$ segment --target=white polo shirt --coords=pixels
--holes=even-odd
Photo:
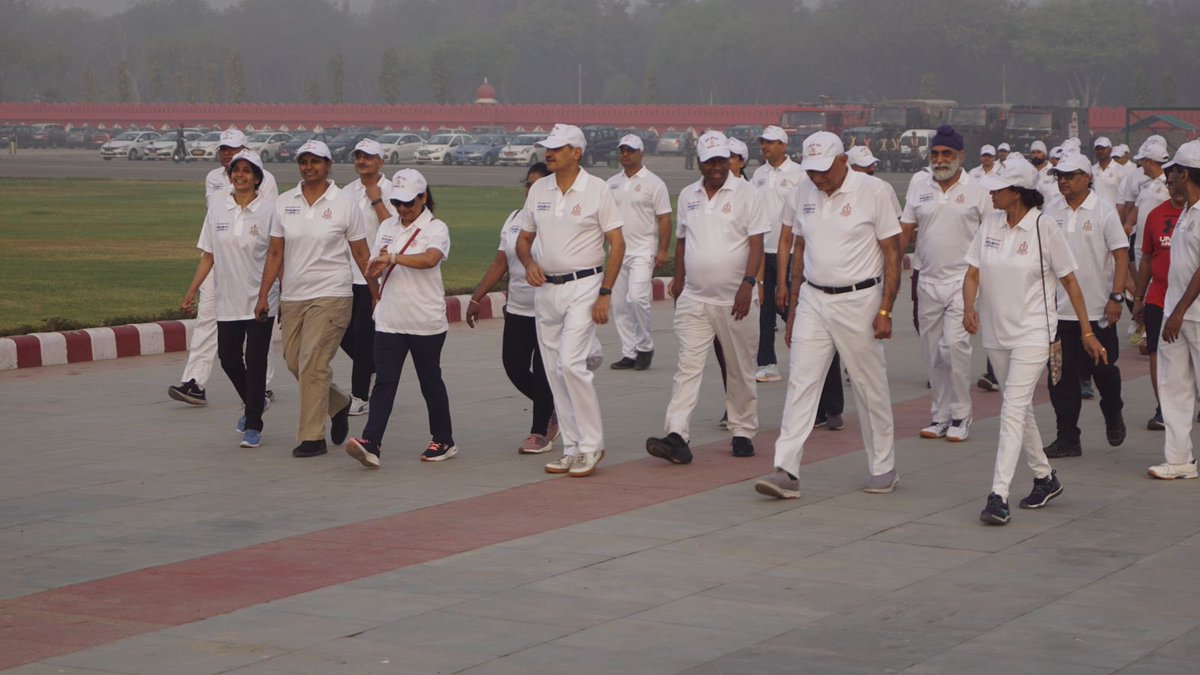
[[[1186,204],[1171,235],[1170,262],[1164,308],[1164,319],[1171,316],[1200,265],[1200,210],[1193,204]],[[1200,321],[1200,302],[1194,302],[1185,313],[1184,319],[1190,321]]]
[[[1140,182],[1133,200],[1137,213],[1137,218],[1134,232],[1136,236],[1135,240],[1137,244],[1134,256],[1135,264],[1140,264],[1141,256],[1141,243],[1146,221],[1150,212],[1160,204],[1170,199],[1169,191],[1166,182],[1165,173],[1153,179],[1146,176],[1146,180]]]
[[[607,183],[618,206],[623,223],[622,232],[625,243],[625,256],[655,256],[659,246],[657,216],[671,214],[669,194],[665,183],[656,175],[644,166],[632,176],[628,176],[622,171],[609,178]]]
[[[776,168],[765,162],[756,169],[750,181],[757,191],[761,205],[763,216],[770,225],[770,230],[764,238],[764,251],[768,253],[777,253],[782,227],[784,210],[798,187],[807,180],[807,174],[789,156]]]
[[[1043,196],[1045,203],[1049,202],[1061,194],[1057,184],[1057,178],[1049,172],[1052,166],[1048,160],[1038,172],[1038,180],[1036,188]]]
[[[1130,246],[1114,206],[1091,191],[1078,209],[1071,209],[1061,195],[1045,208],[1046,218],[1052,218],[1064,234],[1078,266],[1075,273],[1086,307],[1089,321],[1103,321],[1105,307],[1111,290],[1116,266],[1111,252]],[[1057,288],[1057,307],[1062,320],[1078,321],[1066,289],[1059,284]]]
[[[1122,180],[1129,170],[1115,161],[1110,160],[1107,168],[1102,169],[1097,161],[1092,167],[1093,187],[1096,194],[1102,199],[1115,205],[1119,203],[1119,194]]]
[[[389,252],[399,253],[403,248],[407,255],[423,253],[431,249],[439,250],[444,256],[437,266],[427,269],[417,269],[400,265],[392,266],[386,277],[380,276],[381,286],[380,299],[373,314],[377,332],[418,335],[433,335],[446,332],[448,328],[441,264],[448,258],[450,247],[449,228],[426,208],[407,228],[402,225],[399,218],[394,216],[381,224],[377,235],[376,248],[388,247]]]
[[[281,301],[300,301],[326,297],[352,297],[352,275],[347,261],[350,257],[349,242],[365,240],[366,234],[360,210],[352,197],[329,180],[327,191],[310,206],[304,196],[300,185],[284,193],[276,203],[277,219],[271,229],[271,236],[285,238]]]
[[[842,184],[832,195],[827,195],[810,181],[805,181],[783,213],[783,225],[792,227],[795,235],[804,238],[804,278],[813,284],[828,287],[846,286],[883,275],[884,257],[878,242],[901,233],[894,191],[883,180],[849,169]]]
[[[977,180],[979,180],[986,176],[990,175],[996,171],[1000,164],[998,160],[993,165],[992,171],[986,171],[982,165],[977,166],[973,168],[968,172],[971,177]]]
[[[1118,193],[1118,203],[1122,204],[1134,202],[1142,185],[1150,179],[1141,168],[1134,165],[1130,165],[1132,168],[1127,169],[1125,174],[1121,180],[1120,187]]]
[[[985,214],[992,210],[991,194],[966,172],[960,169],[959,178],[949,190],[943,190],[931,173],[919,173],[910,184],[901,221],[918,225],[915,252],[921,263],[920,282],[938,283],[961,282],[968,267],[965,257]]]
[[[523,231],[535,232],[542,243],[540,254],[535,259],[546,275],[560,275],[603,266],[605,257],[605,234],[622,226],[621,214],[608,186],[604,181],[581,169],[577,177],[565,194],[559,191],[554,174],[541,178],[531,188],[524,207],[532,216],[521,224]]]
[[[528,317],[534,317],[534,288],[527,283],[525,268],[516,253],[516,243],[522,228],[522,222],[530,217],[524,209],[517,209],[510,214],[501,228],[499,250],[505,254],[508,265],[508,294],[505,308],[511,314]],[[534,241],[534,259],[538,257],[540,238]]]
[[[360,211],[366,234],[366,240],[369,246],[373,246],[377,238],[377,234],[380,223],[379,218],[366,195],[366,190],[360,177],[343,188],[355,201]],[[381,175],[379,183],[383,204],[388,212],[393,216],[397,215],[389,200],[393,184]],[[349,262],[354,285],[366,285],[367,282],[352,255]],[[372,257],[378,254],[378,249],[372,248],[370,252]]]
[[[983,347],[991,349],[1012,349],[1024,346],[1049,345],[1050,339],[1047,328],[1055,334],[1058,317],[1053,300],[1058,279],[1076,270],[1077,266],[1066,240],[1053,218],[1043,216],[1041,209],[1032,209],[1016,226],[1008,227],[1005,211],[993,210],[986,215],[967,254],[967,262],[979,269],[980,280],[978,302]],[[1038,219],[1039,215],[1043,266],[1039,266]]]
[[[765,235],[771,228],[761,214],[761,202],[751,184],[730,174],[725,183],[709,199],[701,179],[684,188],[679,194],[677,236],[685,241],[685,284],[682,295],[701,302],[721,306],[732,306],[746,272],[750,249],[750,237],[759,234]]]
[[[238,206],[230,193],[223,200],[211,199],[198,242],[197,247],[213,256],[213,267],[210,273],[214,287],[216,321],[236,321],[254,319],[270,238],[270,232],[276,220],[274,200],[260,195],[245,208]],[[269,294],[269,316],[278,314],[279,285],[276,281]]]
[[[211,170],[205,180],[205,195],[206,201],[214,196],[219,197],[231,194],[233,190],[232,184],[223,165]],[[272,174],[264,169],[264,176],[258,190],[259,196],[272,201],[277,200],[279,193],[276,180]]]

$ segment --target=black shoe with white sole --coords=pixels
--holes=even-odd
[[[207,405],[206,395],[205,390],[197,385],[195,378],[188,381],[177,386],[173,385],[168,388],[168,394],[171,399],[187,403],[191,405],[203,406]]]
[[[982,522],[995,525],[1005,525],[1010,521],[1011,517],[1007,501],[995,493],[991,493],[988,497],[987,503],[984,510],[980,513],[980,518]]]
[[[1053,499],[1062,494],[1064,488],[1057,478],[1056,471],[1052,471],[1048,477],[1034,479],[1034,485],[1030,495],[1020,501],[1020,507],[1024,509],[1035,509],[1042,508]]]
[[[678,433],[672,432],[665,437],[659,438],[652,437],[647,439],[645,447],[648,453],[652,456],[667,460],[675,464],[687,464],[692,461],[693,455],[687,442]]]

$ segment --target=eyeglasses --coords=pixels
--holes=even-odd
[[[1074,171],[1072,172],[1055,172],[1057,180],[1061,181],[1066,180],[1071,180],[1078,176],[1087,175],[1081,171]]]
[[[415,198],[407,201],[396,199],[391,200],[392,203],[404,208],[412,208],[415,204],[418,198]]]

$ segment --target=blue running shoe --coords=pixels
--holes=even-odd
[[[256,430],[245,430],[241,442],[239,443],[239,447],[246,448],[258,448],[261,444],[261,432]]]
[[[235,429],[237,433],[241,434],[246,431],[246,416],[242,415],[239,419],[236,425]]]

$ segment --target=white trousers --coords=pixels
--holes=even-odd
[[[805,442],[812,431],[822,388],[835,351],[840,354],[842,363],[848,371],[860,419],[860,427],[870,473],[879,476],[895,468],[894,429],[883,342],[874,338],[873,323],[879,309],[882,296],[882,285],[843,294],[827,294],[806,283],[800,289],[790,347],[788,387],[780,433],[775,450],[775,466],[797,476],[803,456]]]
[[[955,419],[970,419],[972,410],[970,393],[972,378],[971,364],[972,350],[970,336],[963,327],[962,280],[942,284],[926,283],[921,279],[917,286],[920,335],[927,365],[932,395],[931,412],[933,421],[947,423]]]
[[[541,355],[554,400],[556,413],[564,443],[564,455],[575,455],[604,449],[604,442],[600,406],[593,382],[593,373],[587,369],[586,362],[596,343],[596,326],[592,318],[592,308],[597,298],[602,279],[600,273],[590,277],[561,284],[545,284],[537,288],[535,294],[536,325]]]
[[[1166,428],[1164,447],[1165,461],[1172,464],[1185,464],[1194,460],[1191,433],[1195,416],[1196,391],[1200,386],[1200,322],[1185,319],[1178,339],[1171,344],[1160,339],[1158,349],[1158,377],[1159,399],[1163,421]]]
[[[614,284],[612,298],[613,319],[621,342],[622,357],[634,358],[637,352],[653,352],[652,327],[652,277],[654,260],[653,256],[634,256],[626,255],[623,260],[621,272]]]
[[[197,305],[197,315],[189,343],[189,354],[181,380],[184,384],[193,378],[201,389],[205,387],[217,357],[217,323],[215,307],[215,295],[213,277],[211,273],[200,286],[200,296]],[[274,374],[274,339],[272,339],[268,352],[266,383],[269,390]]]
[[[1043,449],[1042,440],[1037,427],[1033,406],[1034,390],[1045,372],[1049,351],[1048,344],[1007,349],[986,349],[1001,387],[1002,397],[1001,423],[993,481],[992,491],[1007,500],[1016,465],[1023,451],[1029,466],[1037,479],[1051,475],[1051,467]]]
[[[675,432],[689,441],[690,422],[699,397],[703,371],[715,337],[720,340],[726,361],[728,377],[725,401],[728,418],[728,428],[733,436],[753,438],[758,428],[756,379],[756,354],[759,336],[758,322],[760,310],[756,298],[752,303],[749,315],[735,322],[731,307],[702,302],[684,295],[676,303],[673,327],[679,341],[678,363],[670,402],[667,408],[665,426],[667,433]]]

